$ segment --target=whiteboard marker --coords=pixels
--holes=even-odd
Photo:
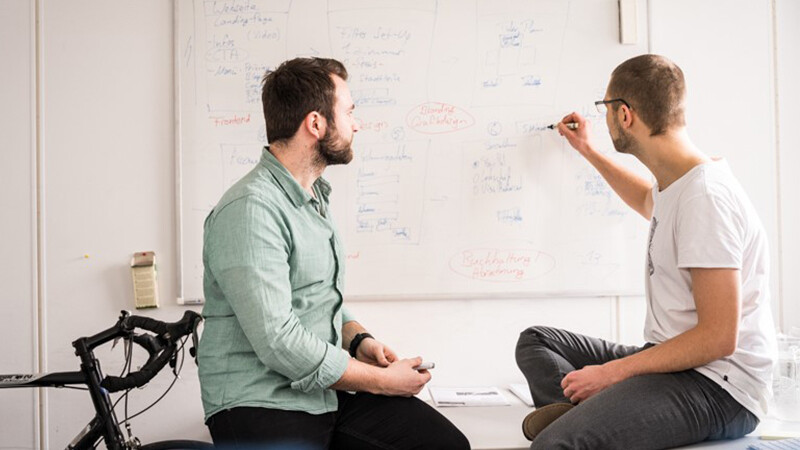
[[[575,130],[579,128],[579,124],[575,122],[571,122],[565,124],[568,129]],[[552,129],[556,129],[558,126],[557,122],[556,124],[549,125],[545,128]]]

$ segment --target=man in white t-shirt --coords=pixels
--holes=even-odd
[[[532,327],[521,333],[517,347],[517,362],[528,381],[537,409],[523,420],[523,431],[532,442],[531,449],[668,448],[707,440],[738,438],[752,431],[764,414],[771,387],[772,366],[775,356],[775,332],[770,310],[768,248],[764,230],[755,210],[724,160],[710,159],[692,143],[685,129],[685,81],[680,67],[658,55],[641,55],[624,62],[613,71],[604,100],[594,102],[605,118],[616,150],[637,157],[653,173],[655,183],[644,180],[596,150],[590,139],[590,123],[577,113],[568,114],[558,126],[560,134],[601,173],[620,198],[651,223],[645,272],[647,311],[644,334],[647,343],[644,347],[625,346],[548,327]],[[576,130],[565,126],[576,122]]]

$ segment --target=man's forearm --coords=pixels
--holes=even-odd
[[[618,164],[606,156],[592,149],[581,153],[598,171],[622,200],[629,206],[645,218],[649,220],[652,215],[652,206],[648,200],[652,187],[651,183],[637,175],[632,171]]]
[[[690,272],[692,279],[692,287],[699,321],[695,327],[658,345],[626,358],[608,363],[619,374],[627,377],[650,373],[660,373],[681,371],[701,366],[731,354],[736,350],[738,336],[738,324],[740,316],[739,298],[740,280],[739,271],[730,269],[707,269],[691,268]]]
[[[342,347],[347,351],[353,339],[357,334],[367,332],[365,328],[361,324],[356,321],[348,321],[343,324],[342,329]]]
[[[730,354],[728,347],[718,338],[718,334],[714,330],[695,327],[667,341],[630,356],[606,363],[607,367],[616,375],[617,382],[635,376],[654,373],[666,373],[677,372],[702,366]]]
[[[348,363],[347,369],[340,379],[330,387],[330,389],[348,391],[369,392],[375,394],[384,394],[381,383],[382,379],[380,369],[376,367],[361,362],[351,358]]]
[[[636,376],[654,373],[668,373],[677,372],[701,366],[718,359],[730,353],[725,339],[714,338],[714,327],[696,327],[670,340],[630,356],[599,365],[590,365],[568,373],[562,380],[561,385],[564,390],[564,395],[574,403],[578,403],[587,399],[610,386]]]
[[[418,371],[413,368],[418,366],[423,360],[419,357],[396,361],[386,367],[379,367],[363,363],[351,358],[344,373],[337,382],[333,383],[330,388],[338,390],[357,391],[369,392],[374,394],[392,396],[403,396],[407,397],[418,394],[431,377],[430,373],[426,371]]]

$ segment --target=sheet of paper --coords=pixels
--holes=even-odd
[[[754,444],[750,444],[747,448],[747,450],[788,450],[800,448],[800,438],[794,438],[790,439],[779,439],[771,440]]]
[[[511,405],[497,387],[441,387],[429,386],[428,390],[434,403],[437,407],[480,406],[504,406]]]
[[[508,386],[511,392],[521,399],[526,405],[530,406],[534,406],[533,400],[530,391],[529,386],[525,383],[513,383]]]

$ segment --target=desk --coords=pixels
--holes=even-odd
[[[531,443],[523,436],[521,426],[523,418],[535,408],[526,405],[514,394],[509,389],[497,386],[509,402],[511,406],[459,407],[433,407],[447,418],[467,437],[473,450],[509,450],[528,449]],[[426,388],[419,396],[433,406],[433,403]]]
[[[529,448],[530,443],[522,434],[521,425],[523,418],[534,409],[524,404],[512,393],[506,389],[500,389],[512,405],[508,406],[488,407],[441,407],[436,409],[453,423],[465,434],[471,444],[473,450],[523,450]],[[741,439],[729,441],[718,441],[706,442],[679,448],[683,450],[691,449],[740,450],[745,449],[748,445],[766,441],[760,441],[758,437],[763,435],[774,436],[800,437],[800,422],[784,422],[773,419],[767,418],[749,435]]]
[[[436,408],[460,430],[465,434],[469,441],[473,450],[495,450],[528,449],[531,443],[523,436],[521,425],[525,416],[534,409],[521,403],[515,404],[511,398],[512,394],[508,392],[503,392],[512,402],[512,406],[472,407],[460,407]]]

